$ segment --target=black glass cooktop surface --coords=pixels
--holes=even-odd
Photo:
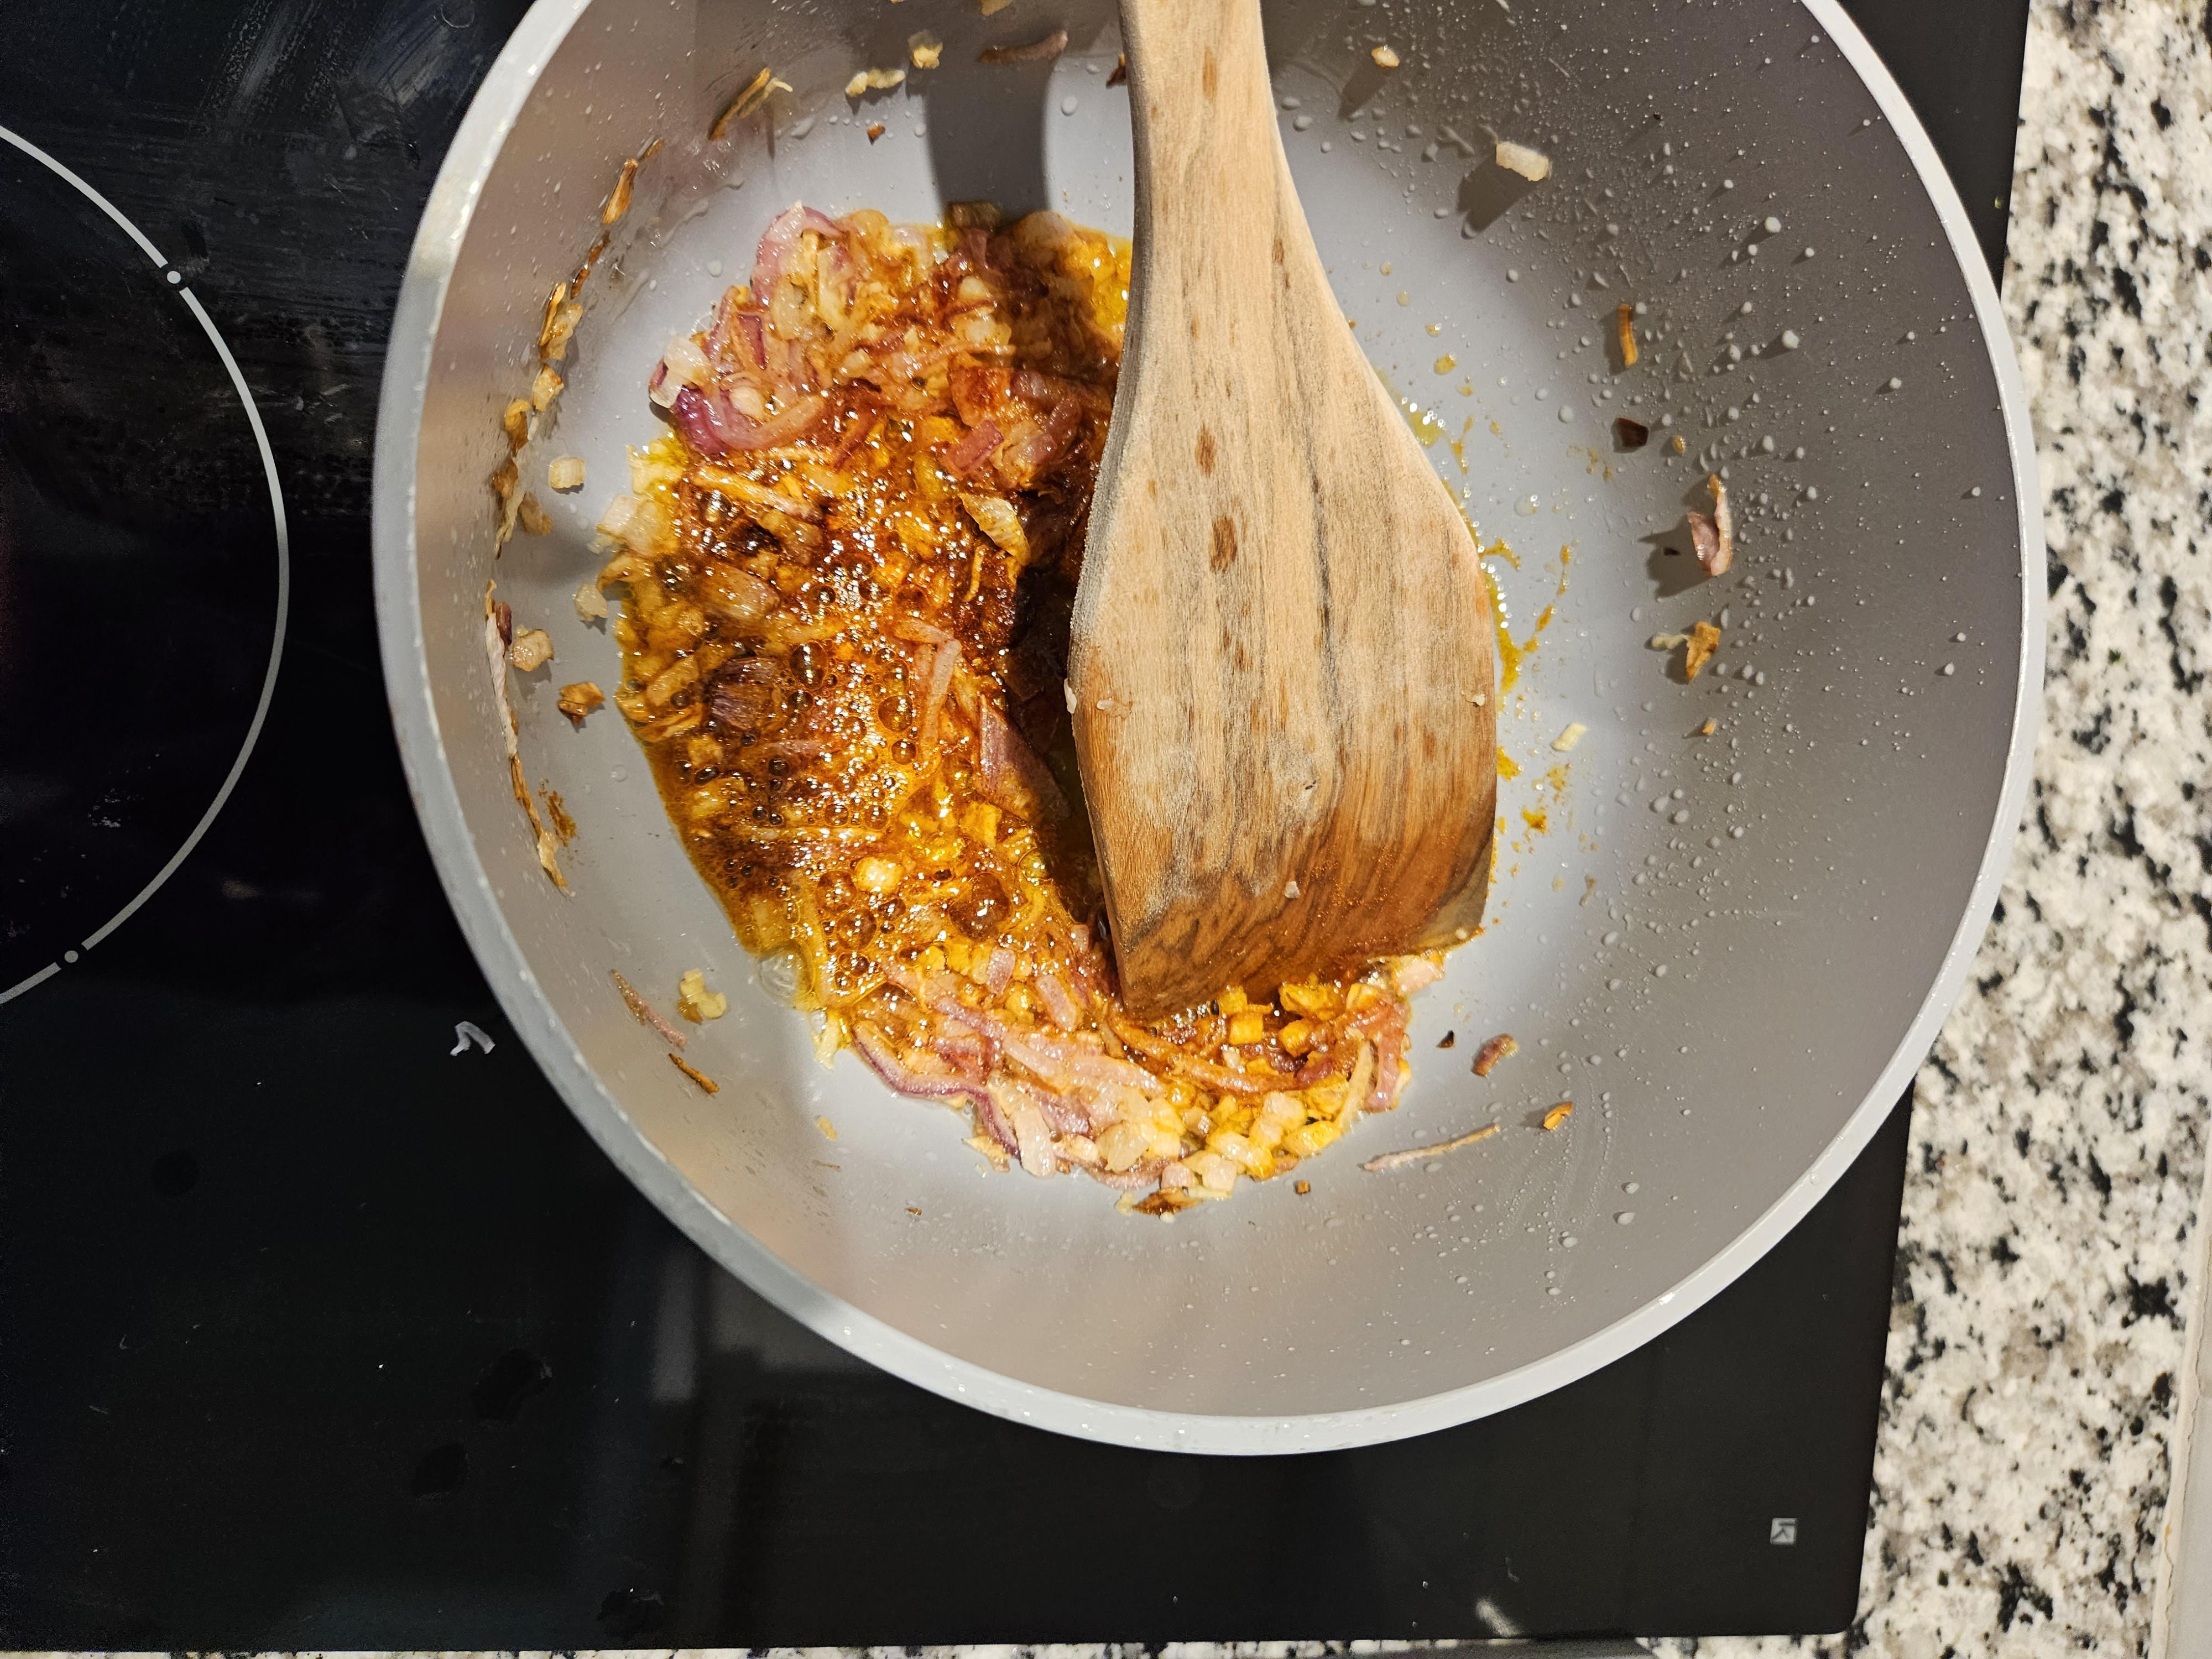
[[[1267,1460],[1183,1459],[1092,1445],[1001,1423],[903,1385],[813,1338],[705,1261],[598,1153],[510,1035],[447,913],[410,808],[385,712],[369,588],[368,470],[382,344],[411,231],[447,140],[521,7],[505,0],[15,0],[0,76],[0,1647],[567,1647],[1830,1631],[1850,1623],[1857,1595],[1908,1108],[1802,1225],[1734,1287],[1660,1340],[1581,1382],[1483,1423],[1370,1450]],[[1852,0],[1951,165],[1993,262],[2002,255],[2026,4]],[[497,1046],[449,1054],[463,1019]]]

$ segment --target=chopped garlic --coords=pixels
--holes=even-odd
[[[1552,164],[1550,158],[1534,149],[1509,141],[1501,140],[1496,144],[1495,157],[1498,166],[1520,176],[1531,182],[1540,182],[1550,177]]]
[[[859,70],[848,82],[843,89],[848,98],[858,98],[872,90],[886,90],[897,86],[905,80],[907,70],[902,67],[892,69],[872,69]]]
[[[679,977],[677,1010],[681,1017],[694,1023],[719,1018],[727,1011],[727,995],[709,989],[706,985],[702,969],[690,969]]]
[[[1686,645],[1685,669],[1686,678],[1694,680],[1718,648],[1722,637],[1722,631],[1711,623],[1701,621],[1694,624]]]
[[[582,488],[586,477],[586,465],[581,456],[566,455],[553,459],[548,465],[548,486],[556,492],[568,492]]]
[[[1563,753],[1571,751],[1588,731],[1586,725],[1579,722],[1570,722],[1553,742],[1552,747],[1556,751]]]
[[[508,662],[519,672],[530,672],[554,659],[554,647],[549,635],[542,629],[526,629],[516,633],[507,652]]]
[[[908,40],[909,57],[914,66],[921,69],[934,69],[939,66],[943,47],[942,40],[932,32],[923,31],[912,35]]]

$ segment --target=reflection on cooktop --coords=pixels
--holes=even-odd
[[[0,344],[12,371],[0,384],[0,702],[11,714],[0,726],[0,1002],[75,963],[130,915],[196,843],[250,754],[276,680],[283,632],[286,565],[281,497],[246,387],[182,279],[88,185],[27,142],[0,128]]]

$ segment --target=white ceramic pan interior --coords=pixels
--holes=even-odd
[[[1284,142],[1336,291],[1378,368],[1443,434],[1429,452],[1481,530],[1519,557],[1499,573],[1516,640],[1536,641],[1504,702],[1503,837],[1488,928],[1417,1003],[1415,1078],[1402,1106],[1284,1180],[1167,1223],[1124,1216],[1094,1183],[988,1174],[947,1111],[890,1095],[848,1055],[823,1070],[800,1018],[773,1000],[668,828],[639,748],[611,708],[574,730],[553,708],[564,679],[617,680],[617,647],[570,605],[630,445],[658,431],[643,383],[670,331],[698,325],[774,213],[793,201],[921,220],[975,196],[1127,230],[1129,130],[1109,4],[1029,0],[985,20],[970,0],[803,5],[772,0],[541,0],[498,62],[448,155],[416,245],[395,325],[377,453],[376,581],[395,719],[428,834],[461,921],[516,1030],[608,1154],[715,1258],[815,1331],[921,1386],[1046,1428],[1133,1444],[1249,1453],[1344,1446],[1413,1434],[1501,1409],[1588,1372],[1678,1321],[1759,1256],[1849,1164],[1902,1091],[1960,988],[2020,817],[2040,675],[2042,571],[2029,434],[1995,294],[1956,198],[1896,87],[1829,0],[1269,3]],[[587,246],[623,158],[663,137],[591,285],[556,422],[522,459],[556,528],[492,555],[500,410],[530,383],[544,295]],[[511,794],[481,637],[486,580],[558,657],[514,684],[529,780],[559,789],[581,830],[554,890]],[[616,998],[611,969],[666,1006],[688,968],[733,994],[686,1057],[723,1086],[705,1097]],[[1683,524],[1706,472],[1725,465],[1741,544],[1725,579],[1697,583]],[[942,36],[945,67],[859,101],[842,93],[854,70],[898,64],[917,30]],[[1431,1166],[1371,1176],[1359,1161],[1498,1121],[1503,1134]],[[1720,619],[1721,662],[1689,684],[1649,640]],[[792,86],[714,143],[709,123],[763,65]],[[979,46],[1029,41],[1059,26],[1070,41],[1049,64],[978,66]],[[1533,189],[1494,163],[1497,137],[1542,149],[1555,171]],[[1622,374],[1608,348],[1620,302],[1638,304],[1643,362]],[[562,453],[586,459],[584,491],[550,495],[543,466]],[[1522,1052],[1481,1079],[1468,1057],[1502,1031]],[[1618,453],[1609,423],[1626,414],[1652,427],[1649,448]],[[1558,1133],[1534,1121],[1564,1099],[1577,1110]]]

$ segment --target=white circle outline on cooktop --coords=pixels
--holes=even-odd
[[[196,848],[222,810],[243,773],[264,724],[278,676],[289,615],[289,572],[288,527],[276,465],[258,407],[233,356],[209,314],[149,239],[94,187],[51,155],[4,125],[0,125],[0,141],[7,142],[77,190],[142,249],[198,321],[228,373],[243,407],[262,459],[272,510],[277,564],[276,617],[268,662],[254,711],[234,759],[209,805],[175,852],[132,898],[60,961],[53,962],[0,993],[2,1005],[59,972],[64,965],[100,944],[158,890]]]

